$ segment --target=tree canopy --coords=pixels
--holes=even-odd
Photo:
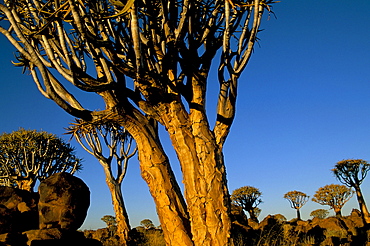
[[[316,192],[313,198],[312,197],[312,201],[316,202],[322,205],[326,205],[330,206],[330,208],[334,210],[337,216],[341,216],[341,210],[345,203],[351,199],[354,193],[352,189],[349,188],[344,185],[332,184],[319,188]]]
[[[243,186],[233,191],[231,197],[232,202],[236,205],[242,207],[242,209],[249,213],[251,217],[251,219],[256,220],[257,220],[257,216],[258,216],[256,212],[258,212],[257,207],[261,202],[262,204],[262,198],[261,200],[262,193],[257,188],[250,186]]]
[[[81,161],[75,154],[75,149],[69,144],[60,138],[53,134],[42,131],[30,130],[21,129],[9,133],[4,133],[0,135],[0,170],[1,174],[0,181],[3,185],[10,186],[14,186],[18,188],[32,191],[37,180],[41,181],[53,174],[59,172],[65,172],[74,173],[82,168]]]
[[[285,195],[284,193],[284,198],[288,200],[290,203],[292,208],[296,209],[300,209],[303,205],[305,205],[309,198],[305,193],[298,191],[294,191],[296,190],[288,192]]]
[[[115,226],[117,225],[116,220],[116,218],[114,216],[110,215],[106,215],[104,216],[100,219],[106,223],[108,228],[113,227],[111,226]]]
[[[332,171],[339,181],[344,184],[350,187],[354,188],[361,212],[361,214],[364,224],[370,224],[370,215],[366,205],[365,199],[364,198],[360,187],[363,181],[366,177],[368,172],[370,169],[370,165],[367,161],[360,159],[348,159],[344,160],[337,162],[337,163]]]
[[[325,209],[317,209],[313,211],[310,213],[310,217],[311,216],[315,218],[323,219],[327,217],[329,215],[329,211]]]
[[[361,185],[361,184],[366,177],[368,172],[370,169],[370,165],[367,161],[360,159],[346,159],[348,160],[344,160],[337,162],[337,163],[332,171],[339,181],[344,184],[350,187],[355,187]]]
[[[284,194],[284,198],[288,200],[291,205],[292,208],[297,210],[297,219],[301,220],[300,212],[300,208],[304,205],[305,205],[309,198],[310,197],[306,195],[308,194],[302,193],[304,192],[293,190],[295,191],[286,192],[288,193]]]
[[[140,224],[146,229],[156,228],[155,227],[153,223],[150,219],[145,219],[141,221]]]
[[[128,215],[124,203],[121,187],[122,183],[127,171],[129,160],[136,154],[137,150],[132,137],[121,125],[102,119],[92,122],[88,122],[76,119],[76,122],[72,123],[68,129],[68,133],[75,137],[76,139],[85,150],[96,158],[103,167],[106,179],[106,182],[111,194],[113,207],[115,212],[115,218],[117,225],[116,234],[120,237],[122,244],[127,241],[129,241],[129,235],[130,227]]]

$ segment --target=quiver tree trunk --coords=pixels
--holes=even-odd
[[[109,118],[112,113],[116,116],[111,120],[126,129],[137,142],[141,173],[154,199],[167,245],[225,246],[233,243],[230,237],[231,223],[229,213],[229,199],[223,154],[223,146],[234,119],[238,80],[249,60],[259,31],[263,12],[274,1],[250,0],[243,2],[230,0],[184,1],[124,1],[125,7],[117,6],[114,1],[103,0],[91,1],[74,1],[6,0],[0,6],[6,26],[0,30],[19,51],[19,65],[29,69],[41,93],[70,114],[85,121],[91,121],[100,116]],[[182,169],[186,204],[173,173],[168,159],[161,145],[158,135],[150,121],[158,122],[166,128]],[[212,130],[206,114],[206,98],[208,78],[213,59],[219,54],[217,80],[219,86],[216,119]],[[104,100],[105,107],[102,111],[100,104],[95,105],[94,111],[87,110],[71,92],[64,82],[69,82],[74,86],[86,92],[99,94]]]
[[[342,217],[341,208],[338,208],[336,207],[335,206],[334,211],[336,215],[336,217]]]
[[[125,125],[135,139],[137,143],[141,174],[148,185],[151,194],[156,205],[158,215],[164,235],[165,240],[167,245],[176,246],[189,246],[194,245],[191,237],[189,217],[186,205],[168,159],[160,143],[155,130],[149,123],[146,118],[136,114],[133,120],[129,120],[130,124]],[[140,120],[141,124],[135,123],[136,120]]]
[[[299,210],[299,208],[295,210],[297,210],[297,219],[300,220],[301,220],[300,208]]]
[[[362,192],[359,186],[355,186],[357,187],[354,187],[361,212],[362,220],[363,218],[364,225],[370,225],[370,217]]]
[[[128,215],[125,207],[121,189],[121,185],[116,182],[113,180],[108,178],[107,174],[106,177],[106,182],[111,194],[112,200],[113,209],[114,209],[117,226],[117,233],[121,241],[122,246],[126,246],[129,240],[129,236],[130,226],[128,218]]]
[[[169,113],[165,115],[162,114],[162,122],[170,134],[170,138],[179,159],[183,174],[183,181],[185,188],[185,196],[191,221],[191,230],[193,237],[194,245],[228,245],[230,242],[230,236],[231,223],[229,213],[230,202],[227,187],[224,161],[221,148],[216,142],[215,136],[209,127],[207,119],[201,110],[192,107],[189,114],[185,111],[183,106],[178,102],[174,101],[167,105],[163,105],[167,110],[161,110]]]

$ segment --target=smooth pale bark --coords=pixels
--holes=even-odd
[[[357,198],[361,212],[362,217],[364,224],[370,224],[370,218],[369,213],[367,208],[366,203],[362,194],[360,187],[354,187],[355,189]]]

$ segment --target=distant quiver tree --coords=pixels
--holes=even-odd
[[[148,219],[145,219],[141,221],[140,224],[142,226],[146,229],[150,229],[155,228],[154,224],[153,224],[152,220]]]
[[[261,200],[262,193],[257,188],[250,186],[244,186],[237,189],[232,192],[231,199],[233,204],[239,206],[245,211],[249,213],[251,220],[258,222],[258,218],[257,217],[259,213],[258,212],[257,207],[261,202],[262,204],[262,198]],[[255,213],[257,212],[258,214]]]
[[[299,191],[293,190],[295,191],[286,192],[288,193],[284,194],[284,198],[288,200],[290,203],[292,208],[297,210],[297,219],[300,220],[301,220],[300,209],[301,209],[303,205],[305,205],[309,198],[305,193]]]
[[[68,172],[72,174],[81,169],[81,160],[75,154],[75,150],[72,146],[53,134],[44,131],[26,130],[22,128],[11,133],[4,133],[0,135],[0,181],[1,185],[14,187],[30,191],[33,191],[37,180],[41,181],[55,173],[62,172]]]
[[[337,163],[332,171],[338,180],[342,183],[349,187],[351,187],[355,190],[361,213],[362,218],[364,223],[370,225],[370,217],[368,209],[360,187],[363,181],[366,177],[368,172],[370,169],[370,165],[367,161],[360,159],[348,159],[346,160],[342,160]]]
[[[115,217],[111,215],[105,215],[100,219],[106,223],[108,228],[113,227],[117,225]]]
[[[128,244],[130,227],[128,215],[125,206],[122,191],[122,183],[127,172],[129,160],[136,154],[137,148],[131,135],[120,125],[105,119],[106,118],[103,118],[88,122],[76,118],[76,122],[72,123],[68,129],[68,133],[74,137],[86,151],[95,157],[99,162],[103,168],[105,175],[107,185],[111,194],[112,202],[115,213],[115,220],[117,224],[117,233],[120,239],[122,245]]]
[[[106,215],[101,218],[102,222],[103,220],[107,225],[107,226],[109,233],[110,237],[114,237],[112,236],[117,235],[117,225],[115,217],[111,215]]]
[[[272,0],[179,0],[175,1],[149,0],[130,0],[126,1],[100,0],[89,1],[75,0],[3,0],[0,4],[0,31],[18,51],[16,65],[28,70],[42,95],[52,100],[65,111],[77,118],[89,122],[102,117],[120,125],[127,130],[137,143],[141,174],[148,186],[157,208],[157,212],[167,246],[223,246],[232,245],[230,203],[223,152],[223,148],[235,117],[239,80],[250,59],[253,52],[264,11],[271,11]],[[162,125],[172,144],[182,170],[183,194],[176,179],[157,130],[158,122]],[[210,115],[207,102],[206,97],[213,97],[217,103],[214,115]]]
[[[317,209],[313,211],[310,213],[310,217],[311,216],[315,218],[323,219],[327,217],[329,215],[329,211],[325,209]]]
[[[346,185],[331,184],[320,188],[317,190],[312,199],[312,201],[316,202],[322,205],[326,205],[330,206],[330,208],[334,210],[336,214],[336,216],[341,217],[341,215],[342,217],[341,210],[345,203],[351,199],[354,193],[352,189],[345,186]]]

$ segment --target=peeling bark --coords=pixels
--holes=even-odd
[[[210,245],[214,246],[219,245],[229,245],[230,241],[230,236],[231,222],[229,214],[229,197],[226,185],[226,177],[222,153],[216,144],[215,139],[203,115],[197,110],[192,110],[189,116],[181,104],[177,102],[173,102],[166,106],[166,110],[167,114],[162,114],[162,119],[165,126],[170,135],[171,140],[179,159],[183,174],[183,180],[185,187],[185,196],[191,221],[191,230],[193,237],[194,245]]]
[[[181,192],[169,163],[168,159],[160,143],[153,134],[154,130],[151,130],[140,125],[133,123],[125,126],[137,142],[139,159],[140,163],[141,175],[148,185],[151,194],[156,205],[158,215],[167,245],[176,246],[190,246],[194,245],[192,239],[190,231],[189,218],[187,211],[185,202],[182,196]]]

